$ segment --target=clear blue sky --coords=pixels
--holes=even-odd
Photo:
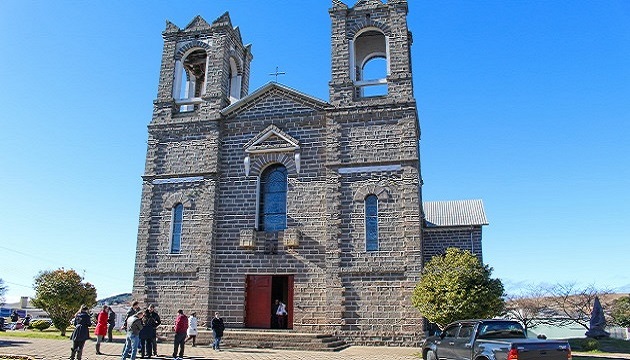
[[[414,38],[412,51],[415,90],[422,132],[421,150],[424,200],[483,199],[490,225],[484,228],[484,260],[511,291],[526,283],[578,282],[630,292],[630,273],[627,268],[630,245],[630,21],[630,1],[453,1],[410,0],[409,26]],[[274,78],[268,75],[278,66],[287,73],[279,82],[327,101],[330,72],[330,1],[233,0],[173,1],[55,1],[1,0],[0,5],[0,241],[0,276],[9,287],[8,300],[32,295],[32,279],[40,270],[72,267],[97,287],[99,298],[131,290],[147,132],[157,88],[165,19],[183,28],[198,14],[210,22],[229,10],[234,26],[239,26],[245,42],[254,44],[250,93]]]

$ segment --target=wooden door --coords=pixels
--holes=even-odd
[[[270,328],[271,291],[272,287],[272,277],[268,275],[247,275],[246,304],[246,326],[250,328]]]

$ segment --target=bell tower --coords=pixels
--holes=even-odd
[[[386,4],[379,0],[360,0],[351,9],[340,0],[333,0],[333,5],[329,11],[332,22],[332,78],[329,85],[330,93],[330,102],[334,105],[346,105],[376,98],[397,102],[413,101],[413,92],[410,53],[412,37],[407,27],[407,18],[408,9],[407,0],[388,0]]]
[[[248,94],[250,65],[252,58],[251,45],[243,45],[239,29],[233,27],[227,12],[210,24],[200,16],[195,17],[185,28],[181,29],[168,21],[163,34],[164,43],[158,92],[158,97],[155,101],[154,123],[175,117],[197,117],[205,119],[219,119],[219,111]]]

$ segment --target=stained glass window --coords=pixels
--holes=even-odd
[[[171,253],[179,253],[181,249],[181,240],[183,220],[183,206],[181,203],[176,205],[173,209],[172,224],[171,249]]]
[[[260,193],[260,217],[259,222],[260,226],[260,230],[269,231],[276,231],[286,229],[286,210],[287,188],[287,169],[282,165],[279,164],[268,167],[261,176]]]
[[[365,222],[366,244],[366,251],[378,251],[378,198],[374,195],[368,195],[365,199]]]

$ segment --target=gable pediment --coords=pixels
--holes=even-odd
[[[244,151],[249,154],[269,152],[294,151],[301,149],[298,141],[294,138],[283,131],[275,125],[270,125],[249,141],[244,147]]]
[[[327,102],[303,93],[283,85],[274,82],[270,82],[247,96],[225,108],[221,112],[225,117],[235,116],[266,102],[274,103],[280,100],[286,103],[291,103],[295,104],[295,108],[318,110],[322,110],[330,106]],[[274,110],[271,106],[270,111]],[[287,112],[286,108],[282,111]]]

